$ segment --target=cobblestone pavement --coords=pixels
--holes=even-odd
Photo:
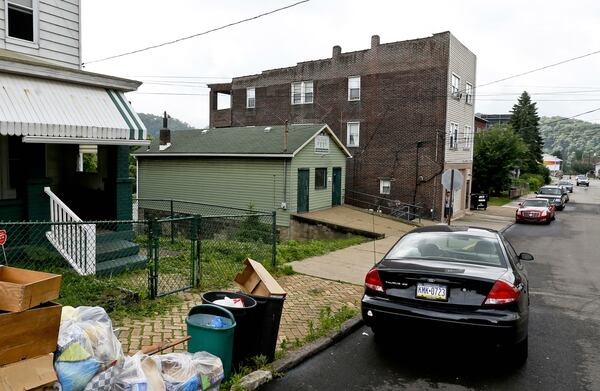
[[[352,306],[358,309],[363,290],[362,286],[347,284],[304,275],[297,275],[277,277],[278,281],[287,293],[280,328],[278,339],[280,343],[284,338],[290,341],[303,338],[307,334],[308,328],[308,321],[312,320],[316,325],[321,309],[328,306],[335,312],[344,305]],[[114,326],[121,330],[119,337],[125,354],[133,354],[143,347],[156,344],[162,341],[180,338],[186,334],[186,326],[185,319],[190,309],[201,302],[199,293],[186,292],[179,294],[183,301],[175,305],[166,313],[157,317],[138,320],[123,319]],[[173,349],[166,350],[165,354],[171,351],[186,351],[186,344],[182,344]]]

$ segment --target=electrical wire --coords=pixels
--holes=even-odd
[[[139,49],[95,60],[84,62],[80,65],[83,67],[88,64],[101,62],[134,54],[169,45],[177,43],[182,41],[187,40],[221,30],[266,16],[288,9],[309,1],[311,0],[302,0],[295,3],[269,11],[252,17],[247,18],[211,29],[199,33],[154,45]]]

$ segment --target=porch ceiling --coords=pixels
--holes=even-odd
[[[147,132],[142,122],[121,91],[12,74],[0,73],[0,135],[24,136],[27,142],[61,142],[76,143],[81,140],[88,144],[100,143],[121,144],[147,144]]]

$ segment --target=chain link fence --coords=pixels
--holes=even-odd
[[[133,215],[139,218],[156,219],[161,225],[161,253],[159,257],[158,276],[158,290],[160,295],[161,265],[165,256],[169,257],[168,252],[176,248],[191,248],[196,259],[192,272],[195,286],[203,290],[220,289],[231,286],[235,277],[244,267],[243,261],[248,257],[263,263],[268,269],[275,266],[277,234],[275,212],[268,212],[249,209],[233,208],[209,204],[177,200],[145,199],[135,199]],[[182,228],[177,223],[193,217],[190,227],[192,239],[181,238]],[[170,241],[166,240],[169,236],[173,237]],[[197,235],[194,241],[193,235]]]
[[[0,222],[0,229],[5,230],[7,238],[4,248],[4,253],[0,254],[0,264],[21,268],[59,274],[63,276],[61,288],[61,304],[66,305],[100,305],[109,310],[118,306],[139,301],[150,296],[148,263],[142,247],[137,241],[137,237],[148,234],[149,224],[145,221],[89,221],[85,222],[57,223],[53,222]]]
[[[206,290],[230,287],[236,274],[244,268],[243,261],[249,257],[261,262],[267,267],[275,266],[276,236],[275,213],[230,208],[179,201],[152,200],[134,203],[138,219],[128,221],[40,222],[0,222],[0,230],[6,230],[7,241],[0,255],[0,263],[21,268],[61,274],[63,278],[60,301],[64,305],[98,305],[110,309],[148,298],[152,299],[194,287]]]

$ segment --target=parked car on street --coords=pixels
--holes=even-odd
[[[473,343],[487,343],[507,349],[510,357],[522,364],[526,359],[528,352],[528,333],[529,295],[527,275],[522,261],[531,261],[534,257],[527,253],[517,254],[501,233],[489,229],[441,225],[414,229],[400,238],[388,253],[366,274],[364,295],[362,299],[362,316],[365,322],[382,341],[398,337],[398,331],[413,338],[429,339],[433,336],[460,340],[463,335]]]
[[[534,222],[550,224],[555,218],[555,205],[551,204],[548,199],[538,198],[531,199],[527,199],[520,203],[515,215],[515,223],[526,222]]]
[[[568,191],[569,193],[573,193],[573,183],[569,181],[564,180],[560,180],[558,184],[561,186],[565,187]]]
[[[562,191],[562,195],[563,194],[565,199],[565,203],[568,203],[570,199],[569,197],[568,190],[565,186],[559,184],[558,187],[560,187]]]
[[[589,187],[589,180],[587,176],[585,175],[578,175],[576,181],[576,185],[579,186],[585,186]]]
[[[548,185],[550,186],[544,186],[540,188],[538,192],[536,192],[536,198],[547,199],[551,204],[555,205],[557,210],[563,210],[566,202],[566,198],[562,188],[558,186],[554,186]]]

